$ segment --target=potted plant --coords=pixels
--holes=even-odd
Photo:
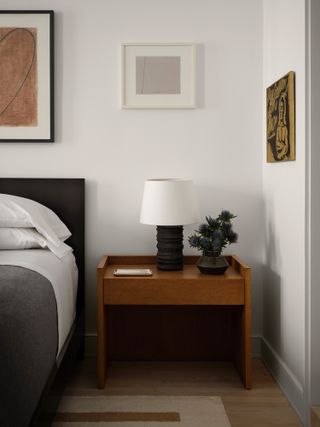
[[[213,218],[210,216],[206,216],[206,223],[200,224],[199,229],[192,235],[187,238],[191,247],[199,249],[202,253],[202,255],[197,262],[197,266],[202,274],[222,274],[225,272],[229,265],[224,256],[221,256],[222,251],[227,245],[237,242],[238,236],[233,230],[231,221],[237,217],[226,210],[222,210],[220,214],[217,218]]]

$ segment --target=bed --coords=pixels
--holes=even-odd
[[[0,356],[0,423],[2,427],[49,426],[52,422],[67,379],[77,358],[83,357],[84,347],[84,179],[44,179],[0,178],[0,193],[9,194],[34,200],[53,210],[73,234],[65,243],[72,247],[77,266],[77,272],[73,271],[72,257],[67,256],[60,260],[46,250],[38,249],[30,249],[26,251],[2,251],[2,265],[0,265],[0,301],[2,305],[0,316],[1,349]],[[62,335],[60,311],[54,282],[60,274],[60,281],[68,278],[73,283],[78,282],[77,292],[70,291],[75,300],[74,314],[65,309],[69,319]],[[28,256],[41,267],[28,269]],[[68,299],[64,293],[60,300],[65,301]],[[41,274],[44,267],[49,274]]]

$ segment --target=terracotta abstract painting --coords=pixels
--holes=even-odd
[[[54,142],[54,10],[0,10],[0,143],[17,142]]]
[[[267,104],[267,162],[280,162],[284,161],[295,160],[295,76],[295,72],[290,72],[276,82],[267,89],[267,94],[266,98]]]
[[[37,32],[36,28],[0,28],[0,126],[37,126],[38,122],[37,91]]]

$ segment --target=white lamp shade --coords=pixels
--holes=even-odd
[[[199,222],[200,218],[194,192],[192,180],[186,179],[150,179],[145,181],[142,205],[141,210],[140,222],[144,224],[157,225],[184,225]]]

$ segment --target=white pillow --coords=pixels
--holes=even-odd
[[[16,196],[5,194],[0,194],[0,227],[11,228],[34,228],[51,243],[58,248],[71,234],[69,230],[53,211],[37,202],[32,200]]]
[[[62,242],[60,242],[59,248],[52,244],[40,234],[33,228],[0,228],[0,250],[15,250],[24,249],[43,248],[47,248],[55,254],[59,258],[61,258],[67,254],[67,253],[72,251],[72,248]]]

